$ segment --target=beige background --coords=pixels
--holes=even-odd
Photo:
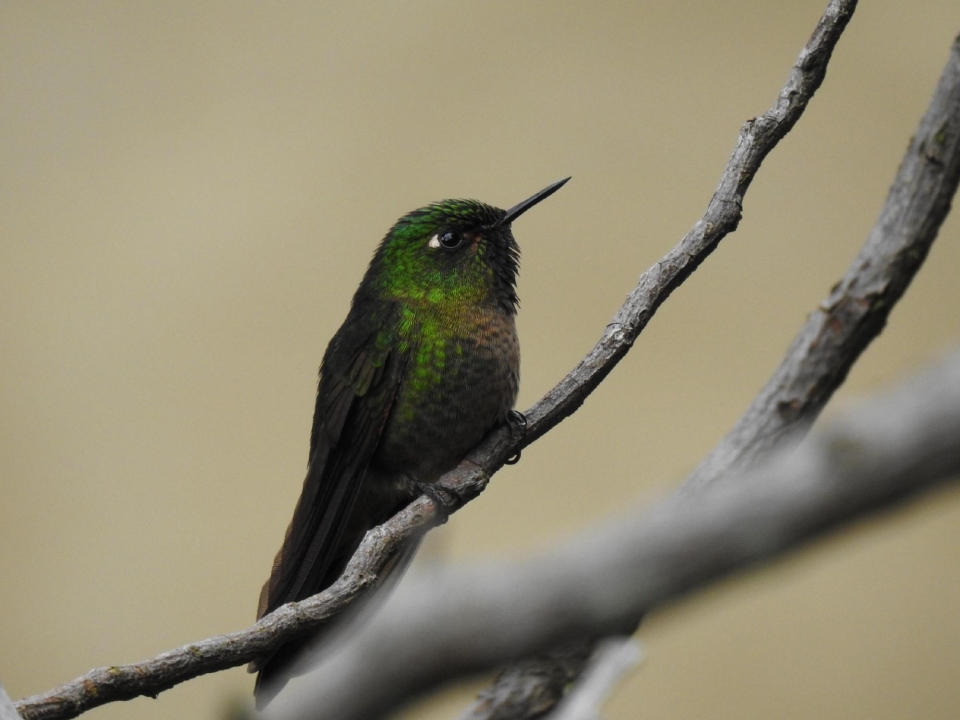
[[[710,196],[742,122],[768,108],[825,0],[687,2],[384,3],[4,2],[0,17],[0,612],[0,676],[13,697],[39,692],[97,666],[127,662],[250,623],[262,582],[292,510],[304,468],[318,362],[380,237],[400,214],[438,198],[467,195],[506,207],[566,174],[574,181],[514,227],[524,252],[521,280],[522,408],[544,393],[588,349],[638,276],[690,228]],[[431,543],[431,553],[451,559],[521,556],[629,506],[667,493],[730,426],[768,376],[806,314],[826,295],[866,236],[960,25],[957,0],[864,1],[806,117],[764,166],[747,198],[742,228],[668,301],[628,358],[578,414],[530,449]],[[960,493],[950,491],[655,614],[640,632],[650,656],[610,702],[609,718],[957,718],[960,707]],[[960,221],[955,213],[883,336],[869,349],[835,403],[882,386],[960,341]],[[96,710],[90,718],[215,718],[252,688],[252,678],[238,669],[190,682],[160,696]],[[409,711],[409,718],[450,718],[469,696],[455,693]]]

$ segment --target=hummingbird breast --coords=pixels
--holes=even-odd
[[[390,413],[374,463],[380,469],[421,482],[432,482],[455,465],[495,425],[503,421],[514,405],[519,387],[519,347],[514,316],[497,307],[474,307],[450,311],[434,307],[408,308],[402,310],[400,346],[406,349],[407,363],[396,399]]]

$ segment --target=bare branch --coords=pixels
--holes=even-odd
[[[356,720],[380,717],[403,701],[451,679],[488,670],[498,664],[573,638],[617,634],[641,614],[730,574],[769,561],[881,509],[888,508],[960,476],[960,355],[958,351],[947,362],[893,391],[851,409],[800,444],[778,449],[735,483],[716,483],[695,494],[674,496],[641,513],[605,523],[548,554],[522,563],[451,568],[409,580],[379,614],[331,659],[263,714],[264,720],[327,718]]]
[[[723,477],[725,482],[737,482],[740,476],[733,471],[755,461],[787,434],[806,432],[869,343],[881,332],[892,309],[916,274],[948,213],[960,176],[960,40],[956,39],[933,98],[908,149],[878,219],[861,251],[825,301],[812,313],[795,338],[779,367],[738,423],[685,482],[680,492],[691,492]],[[519,720],[538,716],[561,696],[565,685],[546,681],[562,673],[570,681],[577,675],[590,651],[591,643],[564,647],[562,664],[549,652],[504,671],[460,720]],[[579,657],[579,667],[569,661]]]
[[[743,199],[764,158],[795,125],[824,78],[830,57],[856,6],[856,0],[831,0],[809,41],[802,50],[773,106],[764,114],[745,123],[715,192],[703,216],[674,249],[644,274],[618,311],[601,339],[585,359],[526,414],[530,431],[523,445],[528,444],[574,412],[621,359],[662,303],[709,255],[727,234],[736,230],[741,216]]]
[[[802,51],[774,106],[767,113],[744,124],[732,155],[704,215],[682,241],[642,277],[592,350],[558,385],[526,412],[527,434],[518,443],[505,428],[490,434],[461,464],[440,480],[466,501],[479,494],[504,461],[572,414],[620,361],[661,304],[739,224],[743,197],[764,158],[795,124],[824,77],[828,60],[856,5],[855,0],[832,0],[809,42]],[[377,584],[375,578],[403,541],[424,533],[438,523],[435,505],[423,496],[385,524],[369,532],[341,578],[326,591],[303,602],[285,605],[249,629],[187,645],[146,661],[130,665],[98,669],[53,690],[19,701],[18,706],[26,720],[72,718],[96,706],[140,696],[153,696],[193,677],[246,663],[321,625]]]

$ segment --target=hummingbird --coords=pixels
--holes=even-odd
[[[353,298],[346,320],[330,341],[322,359],[306,475],[296,509],[259,600],[258,619],[289,602],[302,600],[326,589],[339,577],[366,533],[424,493],[443,508],[451,502],[435,483],[496,425],[517,420],[513,410],[519,387],[519,345],[515,323],[518,301],[516,292],[519,252],[511,224],[525,212],[561,188],[570,178],[552,184],[507,211],[475,200],[455,199],[440,201],[411,212],[398,220],[380,243]],[[254,693],[260,709],[279,692],[311,638],[293,641],[251,664],[250,672],[258,672]],[[393,563],[390,575],[401,573],[418,548],[415,542]]]

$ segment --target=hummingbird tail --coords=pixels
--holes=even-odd
[[[418,538],[399,551],[381,573],[378,585],[366,594],[344,618],[336,618],[328,625],[300,639],[287,643],[271,654],[251,662],[248,666],[248,672],[258,672],[254,689],[255,704],[258,711],[262,711],[281,691],[290,679],[304,674],[317,667],[348,634],[357,631],[379,608],[389,597],[404,575],[419,548],[422,538]]]

